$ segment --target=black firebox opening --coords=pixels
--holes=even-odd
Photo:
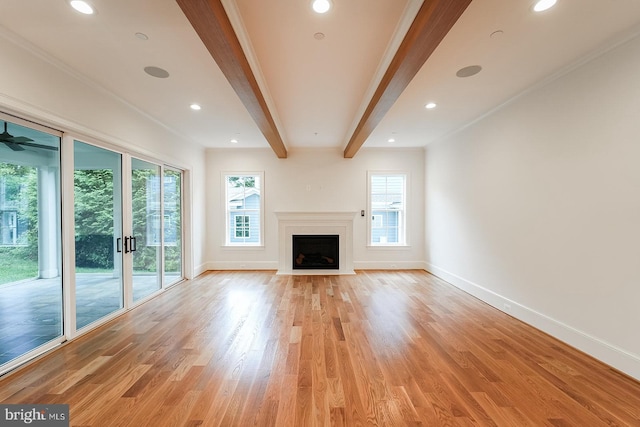
[[[339,235],[293,235],[292,238],[293,269],[339,269]]]

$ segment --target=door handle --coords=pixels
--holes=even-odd
[[[124,253],[131,253],[136,251],[137,249],[137,245],[136,238],[132,236],[125,236],[124,239]],[[120,250],[117,251],[120,252]],[[119,238],[118,241],[120,240]]]
[[[121,253],[122,251],[122,238],[117,238],[116,249],[118,253]]]

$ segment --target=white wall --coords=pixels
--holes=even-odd
[[[240,149],[210,149],[207,153],[207,206],[209,230],[208,237],[209,244],[208,249],[209,269],[257,268],[278,269],[278,223],[274,212],[283,211],[309,212],[320,211],[345,211],[358,212],[354,222],[354,265],[356,269],[377,268],[424,268],[423,238],[424,234],[424,159],[423,149],[361,149],[353,159],[345,159],[340,150],[315,149],[290,150],[287,159],[278,159],[270,149]],[[366,217],[359,216],[361,209],[367,211],[367,170],[378,171],[406,171],[409,175],[408,225],[410,246],[405,248],[384,249],[367,247]],[[265,229],[265,244],[263,248],[224,248],[225,230],[223,191],[221,176],[222,171],[264,171]]]
[[[497,307],[550,333],[640,380],[640,165],[640,37],[618,47],[544,86],[537,88],[455,135],[426,148],[426,248],[429,270]]]
[[[196,230],[204,229],[204,149],[185,141],[131,107],[91,83],[88,79],[70,74],[64,67],[0,29],[0,105],[1,111],[61,130],[75,136],[89,136],[91,140],[119,146],[124,150],[151,157],[188,170],[191,183],[187,197],[192,201],[191,220],[190,227]],[[196,232],[188,250],[191,254],[191,264],[186,268],[190,271],[201,272],[204,264],[204,237],[201,232]]]

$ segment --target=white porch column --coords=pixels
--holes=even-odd
[[[38,258],[39,278],[45,279],[58,277],[60,273],[61,234],[60,225],[59,181],[58,168],[42,166],[38,168]]]

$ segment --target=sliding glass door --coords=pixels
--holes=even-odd
[[[75,240],[75,299],[76,329],[80,329],[119,310],[124,307],[123,288],[123,255],[124,243],[122,236],[122,156],[117,153],[75,140],[74,147],[74,196]]]
[[[33,356],[98,325],[158,292],[165,286],[179,282],[183,278],[182,171],[67,137],[63,139],[61,133],[0,114],[0,374]],[[63,255],[68,272],[63,275]],[[70,166],[63,171],[61,165]]]
[[[182,171],[138,159],[133,157],[131,161],[132,243],[133,272],[132,277],[134,303],[161,289],[163,285],[168,286],[182,279]]]
[[[63,341],[63,301],[61,245],[60,134],[39,127],[19,124],[9,117],[0,116],[0,375],[11,361],[17,361],[36,349]]]
[[[163,216],[164,224],[164,281],[165,285],[169,285],[181,280],[183,276],[182,271],[182,171],[165,167],[164,172],[164,193],[163,204],[164,212]]]
[[[133,301],[135,302],[159,290],[162,286],[161,267],[162,263],[161,254],[162,237],[161,218],[162,213],[161,196],[161,183],[160,166],[133,157],[131,161],[132,225],[131,245],[133,268],[132,272],[133,294]]]

